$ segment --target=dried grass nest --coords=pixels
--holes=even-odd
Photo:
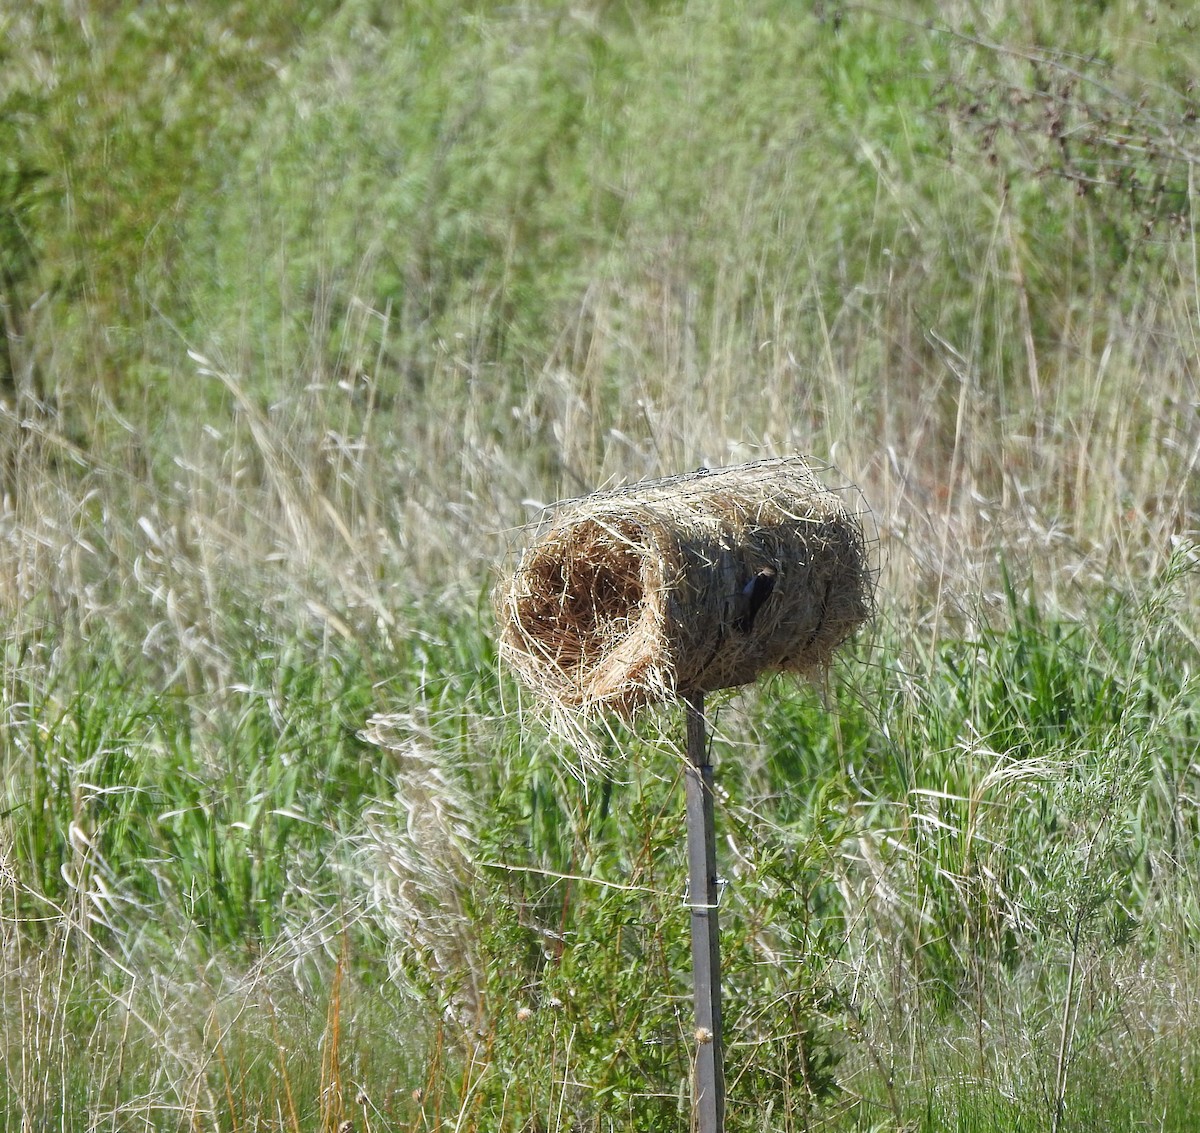
[[[828,668],[835,650],[872,614],[874,583],[862,521],[865,509],[848,507],[844,491],[826,490],[806,459],[782,458],[643,483],[593,495],[560,506],[497,592],[501,656],[554,711],[589,717],[610,711],[626,716],[651,703],[681,695],[743,685],[772,670],[810,675]]]

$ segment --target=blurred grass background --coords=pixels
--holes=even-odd
[[[545,3],[138,3],[0,2],[0,612],[4,658],[0,769],[0,1110],[5,1128],[538,1130],[688,1129],[690,1050],[678,721],[667,711],[608,738],[614,773],[582,780],[495,661],[488,593],[522,529],[550,501],[614,482],[796,450],[832,460],[873,506],[881,560],[880,618],[819,691],[779,682],[713,702],[723,845],[731,1130],[1191,1130],[1198,1098],[1197,555],[1200,446],[1195,218],[1199,52],[1191,8],[1126,2],[828,3],[609,0]]]

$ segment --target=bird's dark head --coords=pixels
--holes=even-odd
[[[756,615],[771,595],[776,585],[777,571],[773,566],[767,565],[756,570],[744,586],[742,596],[746,607],[733,624],[735,629],[742,633],[751,633]]]

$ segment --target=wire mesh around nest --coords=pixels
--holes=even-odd
[[[782,458],[637,484],[562,504],[497,593],[501,656],[554,710],[591,717],[609,710],[625,716],[664,698],[743,685],[772,670],[810,674],[829,667],[834,651],[872,614],[874,581],[862,521],[865,510],[848,507],[842,493],[825,488],[807,460]]]

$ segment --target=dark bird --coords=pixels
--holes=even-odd
[[[733,628],[742,634],[748,634],[752,631],[755,618],[759,611],[770,597],[775,587],[778,572],[771,565],[758,569],[743,588],[742,597],[746,604],[744,611],[733,623]]]

